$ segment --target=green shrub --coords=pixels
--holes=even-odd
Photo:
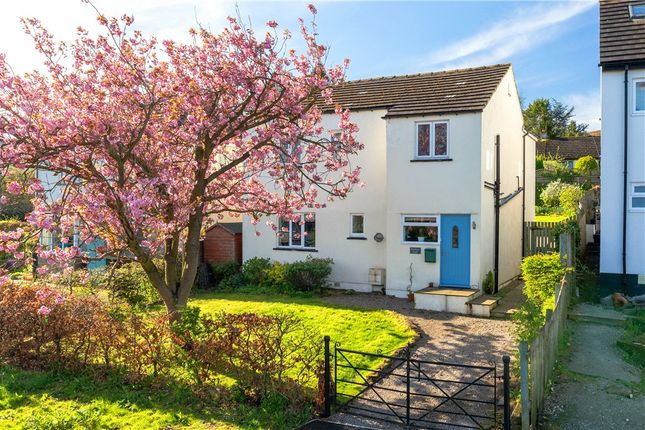
[[[598,170],[599,166],[597,162],[592,156],[588,155],[579,158],[575,163],[574,167],[574,171],[578,174],[587,176],[592,174]]]
[[[568,168],[568,167],[561,158],[551,158],[549,159],[545,159],[543,163],[544,169],[542,175],[552,181],[558,181],[565,182],[569,183],[573,181],[574,177],[574,172]]]
[[[493,294],[494,292],[494,276],[491,270],[486,275],[484,279],[482,284],[484,292],[487,294]]]
[[[234,276],[239,273],[240,269],[240,265],[235,261],[231,261],[227,262],[221,262],[211,263],[210,266],[213,277],[213,285],[219,287],[222,282],[229,278]]]
[[[566,184],[560,181],[561,180],[557,180],[549,183],[540,194],[540,198],[544,206],[551,208],[555,208],[559,206],[560,202],[560,195]]]
[[[326,281],[332,270],[331,266],[334,261],[330,258],[315,258],[309,257],[303,261],[298,261],[288,264],[285,271],[285,281],[299,291],[312,291],[315,289],[324,287]]]
[[[282,263],[278,261],[274,261],[272,265],[266,272],[266,277],[262,284],[263,286],[276,289],[276,290],[284,292],[288,287],[286,279],[286,273],[289,263]]]
[[[140,264],[137,262],[131,262],[118,267],[114,272],[110,283],[114,296],[125,301],[132,306],[146,306],[154,304],[159,301],[159,296]]]
[[[514,331],[518,339],[517,340],[530,342],[534,339],[545,322],[545,317],[541,310],[541,308],[531,301],[527,301],[523,303],[517,311],[513,313],[512,318],[514,322]]]
[[[566,211],[570,212],[574,212],[578,209],[578,205],[581,200],[584,196],[585,193],[581,186],[570,184],[565,184],[565,186],[561,189],[560,193],[559,200],[560,207]]]
[[[536,167],[535,165],[536,170],[540,170],[544,169],[544,165],[545,157],[544,155],[539,154],[535,156],[536,163]]]
[[[523,258],[521,267],[523,279],[525,283],[524,288],[524,292],[528,300],[532,302],[546,312],[544,305],[550,302],[551,310],[553,306],[552,300],[555,292],[555,285],[560,283],[564,275],[565,271],[561,264],[559,254],[554,253],[550,254],[540,254]]]
[[[254,257],[244,262],[242,266],[242,273],[244,278],[244,282],[248,285],[258,286],[265,280],[267,271],[271,268],[271,260],[267,258]]]

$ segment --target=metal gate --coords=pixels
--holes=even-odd
[[[452,363],[415,359],[410,356],[410,348],[405,348],[398,357],[341,348],[337,343],[332,354],[329,347],[329,338],[325,337],[325,415],[329,416],[333,404],[345,413],[395,424],[405,428],[423,428],[440,429],[453,428],[476,429],[498,429],[497,395],[498,383],[496,367],[494,361],[485,366]],[[509,359],[506,355],[503,359],[504,364],[503,387],[504,400],[503,429],[510,429],[509,391]],[[389,364],[383,368],[372,368],[365,364],[373,359],[385,359]]]

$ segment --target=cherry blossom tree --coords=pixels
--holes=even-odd
[[[56,185],[33,178],[28,184],[8,183],[7,193],[32,193],[34,210],[25,217],[37,233],[50,233],[65,240],[73,233],[78,238],[72,246],[47,248],[39,244],[36,251],[46,268],[63,268],[88,257],[82,247],[101,238],[98,257],[127,255],[139,262],[171,314],[186,304],[199,266],[199,242],[205,223],[225,213],[248,214],[255,223],[272,214],[296,220],[301,209],[324,207],[327,201],[345,197],[358,182],[360,169],[349,161],[363,147],[354,138],[357,128],[346,109],[335,108],[342,139],[332,141],[321,125],[320,102],[333,103],[333,88],[342,82],[348,61],[341,66],[325,67],[328,48],[318,43],[314,6],[309,6],[313,18],[308,26],[300,19],[300,32],[305,48],[301,54],[288,47],[291,33],[269,20],[262,36],[231,17],[227,27],[218,35],[202,27],[190,31],[192,42],[159,41],[133,29],[133,17],[108,18],[100,14],[101,35],[94,37],[81,27],[73,43],[58,43],[36,19],[23,19],[23,25],[44,60],[45,71],[15,75],[0,53],[0,178],[11,167],[49,171]],[[26,256],[17,252],[25,234],[20,231],[0,232],[0,250]],[[55,186],[57,198],[49,197]],[[163,268],[154,262],[160,256]]]

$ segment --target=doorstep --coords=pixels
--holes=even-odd
[[[470,314],[471,310],[467,303],[481,294],[481,291],[467,288],[452,288],[441,287],[437,288],[427,288],[414,292],[415,300],[415,308],[420,309],[444,312],[449,312],[463,314]]]

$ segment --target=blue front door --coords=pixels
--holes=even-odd
[[[441,235],[440,282],[441,286],[466,287],[470,287],[470,215],[441,215]]]

